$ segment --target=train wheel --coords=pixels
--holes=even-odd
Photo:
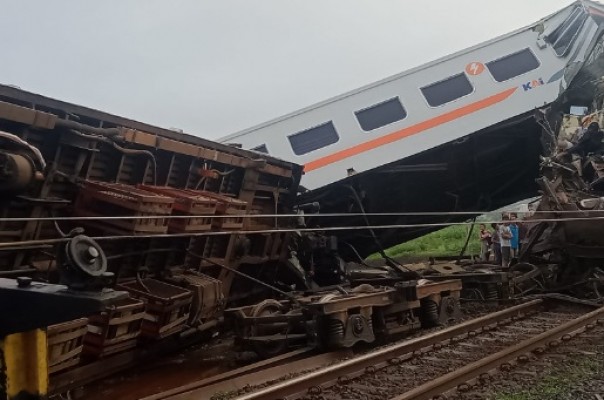
[[[286,340],[275,340],[273,341],[253,342],[253,350],[259,355],[264,358],[269,358],[281,353],[286,349],[287,345]],[[252,337],[286,335],[289,329],[287,323],[277,322],[279,323],[256,324],[252,325],[250,333]],[[283,315],[282,306],[278,301],[272,299],[268,299],[254,306],[251,312],[251,317],[261,317]]]

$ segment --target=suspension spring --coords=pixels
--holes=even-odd
[[[335,343],[339,342],[343,338],[344,334],[344,327],[343,323],[339,320],[334,318],[328,319],[327,328],[327,332],[330,342]]]
[[[485,300],[497,300],[499,297],[499,292],[498,288],[496,284],[487,284],[485,290],[485,297],[484,295]]]
[[[437,302],[433,300],[429,299],[425,299],[421,301],[422,306],[423,316],[424,316],[423,321],[427,326],[431,326],[438,325],[439,321],[439,307]]]

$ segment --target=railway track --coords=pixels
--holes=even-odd
[[[571,340],[576,334],[592,328],[597,324],[604,324],[604,308],[595,309],[588,306],[559,301],[534,300],[421,337],[386,347],[355,358],[268,386],[237,398],[239,400],[319,400],[374,399],[413,400],[441,398],[456,391],[463,392],[471,389],[481,382],[489,380],[498,369],[511,369],[514,364],[529,361],[529,355],[542,353],[564,341]],[[169,398],[173,400],[189,400],[205,398],[195,389]],[[218,398],[233,398],[231,395]]]
[[[161,359],[148,363],[143,370],[128,374],[113,375],[86,386],[81,390],[72,393],[72,398],[96,400],[110,397],[125,400],[143,399],[148,400],[159,400],[168,399],[194,390],[196,396],[201,399],[220,398],[216,393],[228,393],[228,397],[246,393],[253,389],[258,389],[258,383],[267,386],[281,380],[289,379],[350,358],[357,355],[376,350],[376,343],[358,347],[354,349],[343,349],[333,352],[316,354],[313,349],[301,349],[264,360],[232,369],[232,356],[225,355],[224,343],[214,347],[205,347],[174,358]],[[462,316],[458,323],[502,309],[504,306],[493,303],[467,302],[462,305]],[[435,327],[405,335],[405,340],[400,335],[389,338],[391,344],[396,341],[407,340],[436,331],[442,328]],[[160,370],[162,365],[173,365],[178,364],[180,368]],[[285,370],[288,376],[283,376]],[[383,342],[377,345],[384,346]]]
[[[352,355],[352,351],[347,349],[326,353],[317,354],[311,349],[303,349],[291,352],[207,378],[149,396],[141,398],[140,400],[160,400],[176,398],[180,395],[194,390],[197,397],[201,399],[207,399],[218,393],[223,393],[251,386],[258,382],[268,382],[276,376],[280,375],[285,370],[291,374],[298,374],[314,369],[318,366],[327,365],[348,358]]]

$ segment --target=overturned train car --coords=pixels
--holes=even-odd
[[[358,285],[340,273],[337,240],[315,232],[299,234],[296,230],[299,219],[294,218],[297,190],[303,167],[296,164],[149,125],[9,87],[0,85],[0,275],[1,337],[23,329],[42,328],[47,336],[47,362],[51,392],[59,392],[133,365],[154,354],[195,342],[222,325],[226,316],[230,316],[241,345],[268,356],[292,346],[312,344],[325,347],[348,347],[360,341],[372,342],[377,335],[405,331],[457,316],[460,281],[418,282],[401,275],[392,286]],[[36,290],[49,291],[55,286],[44,284],[61,284],[55,290],[65,301],[38,309],[56,316],[60,323],[41,326],[35,322],[51,320],[39,312],[28,315],[12,310],[16,300],[24,310],[35,310],[41,303],[26,296]],[[99,312],[85,313],[79,305],[101,298],[107,300]],[[9,321],[13,331],[3,331]]]
[[[257,218],[253,215],[291,214],[301,173],[301,166],[167,130],[5,86],[0,86],[0,277],[17,280],[0,279],[1,327],[0,337],[30,328],[43,328],[47,336],[47,362],[52,392],[128,366],[144,350],[186,342],[181,339],[198,337],[221,324],[227,304],[259,301],[273,294],[264,287],[239,278],[238,272],[270,285],[296,282],[283,266],[288,256],[289,240],[288,218]],[[106,298],[107,287],[128,294],[112,301],[99,313],[87,315],[80,306],[93,299]],[[49,309],[42,300],[27,297],[28,292],[50,290],[71,297]],[[51,326],[37,326],[48,320],[39,311],[57,315],[55,320],[80,312],[79,318],[65,319]],[[65,285],[56,290],[36,282]],[[89,368],[72,373],[85,363]],[[18,309],[31,310],[19,316]],[[0,393],[7,389],[0,381]],[[130,351],[130,357],[118,356]],[[46,302],[52,304],[57,295]]]

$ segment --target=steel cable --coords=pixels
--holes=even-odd
[[[468,218],[478,215],[489,214],[495,212],[505,214],[519,214],[523,213],[516,210],[505,210],[503,211],[478,211],[456,212],[419,212],[351,213],[342,213],[298,214],[239,214],[217,215],[203,214],[205,215],[175,215],[131,216],[105,216],[65,217],[4,217],[0,218],[0,222],[65,221],[116,220],[134,220],[169,219],[198,218],[280,218],[296,218],[303,217],[308,219],[313,218],[364,217],[421,216],[468,216]],[[574,210],[552,211],[537,211],[529,212],[533,215],[542,214],[602,214],[604,217],[604,209],[599,210]],[[535,222],[544,221],[537,219],[528,219],[519,221]],[[478,221],[479,223],[502,222],[500,221],[488,221]],[[586,217],[584,219],[591,219],[592,217]],[[422,226],[420,223],[415,226]]]
[[[92,239],[97,240],[114,240],[127,239],[160,238],[197,237],[205,236],[244,235],[301,232],[330,232],[345,231],[366,230],[369,228],[376,230],[393,229],[404,229],[421,227],[430,228],[443,228],[449,226],[458,226],[473,225],[473,221],[466,222],[427,223],[423,224],[400,224],[380,225],[364,226],[366,225],[354,226],[340,226],[309,228],[290,228],[247,230],[214,231],[204,232],[176,233],[134,235],[130,234],[106,236],[93,236]],[[4,249],[41,244],[47,244],[62,243],[69,239],[41,239],[39,240],[27,240],[18,242],[0,243],[0,250]],[[536,219],[529,220],[530,223],[553,222],[565,222],[588,221],[604,220],[604,216],[600,217],[590,217],[566,218],[558,218]],[[498,223],[502,223],[502,221],[479,221],[485,224]]]

